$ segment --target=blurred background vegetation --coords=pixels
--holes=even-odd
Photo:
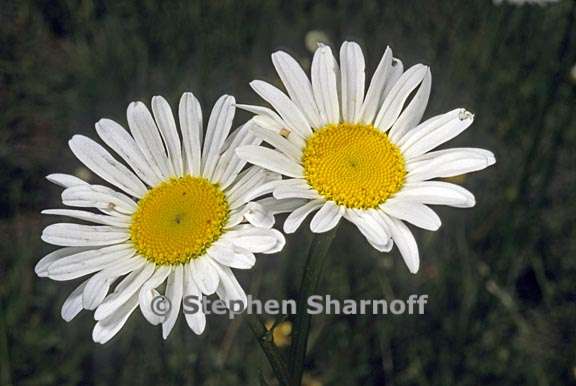
[[[190,332],[181,317],[168,342],[136,312],[114,340],[103,346],[91,342],[92,315],[86,311],[69,324],[60,319],[60,305],[76,284],[37,279],[32,269],[37,260],[54,248],[40,242],[41,229],[52,220],[40,216],[40,209],[59,207],[59,189],[43,179],[50,172],[69,172],[93,179],[67,149],[67,140],[76,132],[96,137],[92,124],[104,116],[125,123],[125,108],[133,99],[148,102],[153,95],[164,95],[175,105],[182,91],[193,90],[206,110],[224,92],[246,103],[258,101],[247,85],[255,77],[278,83],[268,55],[278,48],[292,53],[308,69],[317,36],[338,48],[343,39],[354,39],[363,46],[370,74],[388,44],[407,66],[420,62],[431,65],[434,82],[426,117],[462,106],[476,113],[475,125],[449,145],[485,147],[497,153],[497,166],[457,181],[476,193],[478,205],[472,210],[438,209],[444,222],[439,232],[417,232],[423,262],[419,275],[409,274],[396,251],[384,256],[370,248],[359,233],[344,223],[339,230],[319,292],[342,298],[407,298],[411,293],[429,294],[430,300],[424,316],[315,316],[304,377],[306,385],[576,385],[576,258],[575,229],[576,65],[575,1],[565,0],[545,6],[496,4],[488,0],[464,1],[255,1],[216,0],[201,2],[111,1],[24,1],[2,1],[0,16],[0,385],[236,385],[275,384],[269,366],[243,319],[210,316],[206,332],[199,338]],[[255,269],[239,276],[248,293],[261,298],[295,298],[304,256],[312,238],[304,227],[290,239],[287,250],[276,256],[261,256]],[[289,321],[276,331],[276,343],[286,351],[290,328]],[[237,124],[250,116],[239,112]]]

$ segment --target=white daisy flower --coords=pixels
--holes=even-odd
[[[312,232],[321,233],[334,228],[343,217],[355,224],[373,247],[380,251],[389,251],[396,244],[411,272],[416,273],[419,268],[419,253],[415,239],[404,222],[429,230],[437,230],[441,224],[440,217],[426,205],[447,205],[455,207],[473,207],[476,199],[468,190],[451,183],[431,180],[435,178],[450,177],[483,169],[495,163],[495,157],[490,151],[474,148],[457,148],[431,151],[464,131],[473,122],[473,115],[462,108],[420,122],[430,94],[431,76],[428,66],[418,64],[404,71],[402,62],[392,57],[392,51],[387,48],[365,92],[365,60],[359,44],[345,41],[340,50],[340,68],[328,46],[319,46],[314,55],[311,67],[311,82],[296,60],[281,50],[272,55],[272,61],[289,95],[264,81],[256,80],[251,83],[252,88],[275,109],[245,105],[238,106],[256,114],[252,131],[275,149],[248,144],[237,149],[238,156],[252,163],[291,178],[276,182],[273,194],[277,199],[305,199],[309,201],[290,214],[283,225],[286,233],[293,233],[311,212],[318,210],[310,222]]]
[[[250,122],[239,128],[228,138],[235,112],[235,99],[230,96],[222,96],[216,103],[209,118],[206,135],[203,141],[202,114],[198,100],[192,93],[185,93],[180,100],[178,112],[180,127],[180,134],[170,107],[164,98],[157,96],[152,99],[152,114],[142,102],[130,103],[127,112],[130,133],[113,120],[103,119],[95,124],[99,136],[126,164],[120,162],[98,143],[84,136],[76,135],[69,142],[71,150],[86,167],[123,192],[105,186],[89,184],[72,175],[52,174],[47,179],[65,188],[62,194],[63,205],[93,209],[100,212],[76,209],[49,209],[42,213],[69,217],[94,224],[57,223],[45,228],[41,236],[45,242],[62,247],[41,259],[35,267],[37,275],[59,281],[71,280],[93,274],[73,291],[62,306],[62,317],[69,322],[83,309],[95,311],[94,342],[104,343],[114,337],[137,307],[151,324],[161,324],[164,340],[168,336],[176,321],[183,301],[187,296],[199,297],[215,293],[229,305],[232,300],[246,304],[246,296],[230,268],[249,269],[256,263],[254,253],[275,253],[283,248],[286,240],[279,231],[272,229],[273,218],[265,209],[272,204],[265,200],[260,204],[252,200],[271,192],[269,183],[280,177],[256,166],[240,172],[247,163],[236,156],[235,148],[240,145],[256,145],[262,142],[249,131]],[[201,312],[184,315],[189,326],[198,335],[205,329],[205,315]],[[163,290],[165,282],[165,295],[171,307],[165,316],[154,312],[152,302]]]

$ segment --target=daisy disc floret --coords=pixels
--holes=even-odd
[[[391,142],[386,134],[369,125],[352,125],[344,123],[334,125],[327,125],[318,130],[308,138],[301,159],[304,170],[304,176],[309,185],[327,199],[345,207],[364,209],[374,208],[386,201],[390,196],[399,191],[404,182],[406,174],[404,159],[398,147]]]
[[[192,259],[202,256],[214,242],[220,238],[224,232],[226,223],[229,217],[229,205],[224,193],[218,186],[201,177],[186,176],[169,180],[150,190],[139,202],[137,211],[133,215],[130,230],[130,238],[137,252],[155,264],[164,265],[186,264]]]

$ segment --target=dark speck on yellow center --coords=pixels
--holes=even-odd
[[[402,188],[406,175],[405,160],[398,147],[392,143],[386,134],[370,125],[341,123],[325,126],[318,130],[307,140],[302,159],[307,182],[319,193],[327,199],[350,208],[361,208],[365,209],[377,207]]]
[[[137,211],[133,216],[130,228],[131,241],[138,253],[152,262],[161,265],[172,265],[183,264],[204,254],[211,244],[219,238],[224,231],[224,227],[229,217],[229,206],[225,195],[218,186],[203,178],[190,176],[169,179],[153,188],[139,201]]]

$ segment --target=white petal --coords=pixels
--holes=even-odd
[[[64,247],[56,250],[46,255],[36,263],[35,268],[35,273],[40,277],[47,277],[49,267],[56,261],[62,258],[86,251],[90,249],[89,247]]]
[[[313,200],[308,202],[308,203],[293,211],[286,219],[283,226],[284,233],[294,233],[310,213],[319,208],[323,205],[323,200]]]
[[[183,282],[183,265],[179,265],[174,268],[172,272],[168,277],[165,296],[170,301],[171,307],[166,319],[162,324],[162,333],[163,339],[167,339],[174,326],[179,314],[182,302],[184,285]]]
[[[401,148],[405,145],[407,141],[418,137],[417,139],[422,137],[421,131],[428,132],[437,128],[457,118],[460,113],[463,109],[455,109],[446,113],[434,116],[421,123],[413,129],[411,130],[394,143]],[[419,155],[406,158],[411,159],[423,156],[423,154]]]
[[[379,107],[380,107],[383,100],[383,95],[387,82],[390,78],[390,74],[392,70],[392,61],[393,57],[392,50],[388,47],[387,47],[376,69],[372,78],[362,106],[360,120],[361,122],[372,123]]]
[[[137,266],[136,262],[132,263],[134,259],[130,259],[135,253],[130,246],[118,245],[97,249],[93,249],[60,258],[48,267],[48,275],[51,279],[60,281],[65,280],[71,280],[115,265],[118,263],[125,263],[131,266]]]
[[[240,173],[237,177],[236,181],[225,192],[227,196],[229,202],[242,196],[245,192],[261,182],[264,176],[264,173],[268,173],[263,169],[256,166],[251,166]]]
[[[271,130],[261,127],[257,125],[251,126],[251,131],[257,136],[274,147],[285,155],[293,159],[294,161],[299,162],[302,156],[302,149],[301,149],[293,143],[279,134]]]
[[[392,198],[386,201],[381,207],[384,212],[391,216],[411,223],[421,228],[433,231],[437,230],[441,225],[441,221],[437,214],[431,209],[425,205],[420,203],[404,201]]]
[[[231,212],[226,228],[235,226],[241,223],[245,220],[256,227],[270,229],[274,224],[274,214],[270,211],[265,209],[258,202],[250,202],[245,205]]]
[[[338,123],[340,120],[340,111],[338,93],[339,71],[338,65],[332,53],[331,49],[327,46],[321,46],[316,51],[314,55],[311,67],[311,79],[314,96],[319,110],[323,125],[330,123]]]
[[[397,58],[392,58],[392,66],[387,77],[384,88],[381,93],[379,101],[376,107],[376,110],[372,116],[371,122],[375,121],[377,113],[386,99],[390,94],[393,88],[398,82],[404,72],[404,67],[402,61]],[[390,239],[390,244],[392,243]]]
[[[415,127],[421,120],[426,108],[430,94],[431,88],[431,75],[430,70],[428,67],[424,78],[417,92],[400,115],[390,130],[390,139],[394,142],[398,141],[407,131]]]
[[[312,232],[317,233],[323,233],[328,231],[332,229],[337,226],[344,213],[345,209],[341,206],[332,201],[327,201],[322,207],[315,215],[312,220],[310,224],[310,228]]]
[[[251,269],[255,263],[255,256],[249,251],[235,246],[230,243],[231,238],[227,236],[225,246],[220,245],[220,247],[215,248],[214,244],[207,252],[210,257],[216,262],[228,267],[242,269]],[[219,240],[221,245],[223,240]]]
[[[394,123],[397,119],[406,101],[410,95],[423,80],[429,70],[426,66],[419,64],[410,68],[404,73],[393,87],[385,99],[375,120],[374,125],[383,131],[387,131]]]
[[[257,227],[262,228],[269,229],[274,225],[275,221],[274,216],[274,212],[263,207],[259,203],[255,202],[251,202],[246,205],[246,210],[244,214],[244,218],[251,224]]]
[[[206,136],[202,153],[202,176],[206,178],[211,179],[223,146],[224,142],[230,131],[235,113],[235,100],[233,96],[223,95],[215,104],[209,118],[207,129]]]
[[[74,186],[83,185],[88,185],[88,183],[84,181],[79,178],[72,175],[57,173],[53,174],[46,176],[47,180],[59,186],[66,188]]]
[[[237,247],[251,252],[268,254],[275,253],[281,250],[285,244],[285,239],[281,233],[274,229],[264,229],[251,227],[246,229],[236,230],[231,230],[226,233],[226,239]]]
[[[364,100],[365,78],[365,63],[363,54],[359,45],[354,42],[344,42],[341,47],[340,52],[341,77],[342,103],[342,119],[346,122],[357,123],[360,119],[361,108]]]
[[[495,163],[496,161],[493,153],[487,150],[479,149],[461,149],[455,148],[426,153],[426,158],[418,160],[421,157],[415,157],[415,159],[409,160],[407,166],[409,171],[407,178],[407,182],[428,180],[435,178],[442,178],[460,175],[483,169]]]
[[[185,310],[185,318],[188,325],[193,332],[198,335],[202,334],[205,329],[206,323],[206,318],[202,308],[202,294],[192,277],[190,265],[185,265],[183,274],[184,294],[183,298]],[[190,312],[192,310],[186,309],[190,302],[194,302],[198,309],[198,311],[194,313]]]
[[[69,142],[70,147],[75,156],[91,170],[96,174],[108,182],[116,186],[135,197],[142,197],[147,191],[147,189],[140,179],[125,166],[117,161],[100,145],[94,141],[86,137],[79,135],[75,135]]]
[[[261,212],[265,209],[258,207],[258,205],[251,201],[264,195],[272,193],[276,185],[281,179],[280,175],[267,171],[260,183],[260,185],[252,186],[246,186],[243,190],[243,195],[236,201],[234,203],[230,202],[230,207],[236,207],[236,211],[242,212],[242,216],[247,215],[246,220],[251,221],[250,216],[256,216],[253,218],[256,222],[260,219],[269,222],[263,217],[268,217],[267,214]],[[261,227],[268,228],[271,226],[260,225],[254,224]],[[248,206],[243,209],[243,204]]]
[[[403,153],[406,158],[416,157],[429,151],[457,136],[472,124],[474,117],[472,114],[463,109],[457,109],[438,117],[431,118],[407,133],[398,144]]]
[[[273,197],[268,197],[253,203],[260,205],[267,211],[274,215],[282,213],[290,213],[304,205],[309,201],[306,199],[297,199],[299,198],[283,199],[279,200]]]
[[[377,211],[372,209],[367,210],[355,209],[345,209],[344,217],[355,225],[374,248],[381,252],[387,252],[391,246],[389,242],[390,238],[390,231],[387,225],[378,215]]]
[[[143,265],[140,269],[133,271],[122,280],[115,289],[115,291],[106,297],[103,302],[99,305],[94,314],[94,318],[97,320],[101,320],[106,318],[113,314],[123,304],[131,297],[139,291],[143,285],[151,276],[155,270],[155,265],[148,263]]]
[[[107,275],[105,271],[101,271],[92,276],[86,283],[86,286],[82,295],[82,300],[83,308],[90,310],[96,309],[102,302],[108,293],[112,284],[120,276],[116,275]]]
[[[306,139],[305,139],[297,133],[292,130],[285,124],[281,126],[267,117],[261,115],[257,115],[252,118],[250,122],[254,123],[253,124],[268,130],[281,136],[293,144],[299,149],[303,149],[306,144]]]
[[[378,228],[377,231],[378,238],[374,240],[368,239],[369,243],[375,248],[379,251],[387,253],[391,251],[394,244],[391,235],[391,231],[387,223],[384,219],[385,214],[381,210],[375,209],[371,209],[367,211],[367,214],[370,219],[370,221],[374,220]],[[386,236],[382,237],[383,233]]]
[[[223,266],[215,261],[214,265],[217,269],[218,274],[220,278],[220,282],[217,290],[217,294],[226,304],[229,309],[238,307],[237,303],[241,305],[241,309],[232,309],[235,311],[241,311],[245,309],[247,302],[247,298],[245,293],[232,272],[230,268]]]
[[[188,173],[195,176],[201,175],[201,151],[203,134],[202,117],[202,111],[198,99],[192,93],[186,92],[181,97],[179,105],[179,119],[182,136],[186,164]]]
[[[154,96],[151,103],[154,116],[158,128],[164,141],[165,146],[168,152],[168,157],[175,175],[179,176],[183,175],[183,167],[182,146],[172,111],[168,102],[162,96]]]
[[[241,146],[250,145],[258,145],[263,141],[254,135],[250,130],[253,124],[251,120],[234,132],[234,137],[230,144],[219,160],[213,177],[213,181],[219,183],[221,188],[225,189],[234,184],[235,184],[240,172],[246,165],[247,161],[239,157],[236,153],[236,149]]]
[[[271,181],[281,181],[281,176],[275,173],[256,167],[251,167],[245,171],[249,173],[243,173],[238,179],[232,187],[226,194],[228,198],[230,209],[236,209],[248,202],[250,198],[254,197],[253,193],[257,188]]]
[[[225,139],[220,152],[222,154],[229,150],[234,146],[232,145],[237,143],[242,142],[242,136],[247,136],[247,131],[242,129],[247,127],[248,128],[253,124],[251,119],[247,121],[247,122],[233,130],[232,129]],[[235,107],[237,106],[234,102],[233,106]]]
[[[411,232],[405,224],[401,221],[383,214],[383,219],[387,222],[392,234],[392,237],[398,248],[408,268],[411,273],[417,273],[419,269],[419,253],[417,244]]]
[[[156,174],[164,180],[170,176],[170,166],[162,140],[160,133],[148,108],[141,102],[133,102],[128,106],[127,113],[127,118],[130,130],[135,140],[149,164]]]
[[[114,209],[125,214],[133,214],[137,208],[137,204],[127,196],[104,186],[92,185],[80,185],[67,188],[62,193],[62,200],[65,205],[77,207],[92,207],[104,210],[110,210]]]
[[[390,74],[386,81],[385,88],[382,94],[381,99],[382,102],[390,93],[393,88],[401,77],[404,72],[404,66],[401,60],[397,58],[393,58],[392,62],[392,66]]]
[[[370,243],[373,247],[382,252],[386,252],[387,253],[391,251],[393,247],[394,243],[393,239],[390,237],[387,242],[386,245],[382,246],[378,245],[373,243],[369,240]]]
[[[282,51],[276,51],[272,56],[272,60],[277,72],[286,88],[291,99],[303,113],[313,127],[318,128],[322,126],[321,122],[312,91],[312,88],[309,80],[299,64],[289,55]]]
[[[97,132],[101,139],[121,157],[134,171],[136,175],[150,186],[154,186],[161,181],[161,177],[155,173],[153,169],[131,135],[120,125],[114,121],[107,119],[102,119],[95,124]]]
[[[107,318],[97,322],[93,330],[92,337],[95,342],[103,344],[107,342],[117,334],[126,322],[131,314],[138,307],[138,296],[135,294],[117,310],[114,314]]]
[[[224,264],[231,268],[240,269],[250,269],[255,265],[256,259],[254,253],[250,252],[246,250],[242,250],[241,248],[235,248],[235,252],[234,259],[230,262],[228,264]]]
[[[263,251],[262,252],[262,253],[269,254],[280,252],[284,247],[286,244],[286,239],[283,234],[279,231],[275,229],[269,229],[268,231],[274,234],[276,240],[276,244],[272,247]]]
[[[211,264],[211,259],[204,256],[200,256],[189,263],[191,266],[191,271],[194,281],[202,292],[207,295],[210,295],[214,293],[218,287],[219,279],[218,275],[214,267],[214,264]]]
[[[237,155],[241,158],[251,163],[269,170],[291,177],[302,177],[304,172],[302,166],[298,164],[293,160],[282,154],[277,151],[259,146],[251,145],[239,147],[236,150]]]
[[[431,151],[421,155],[408,158],[407,161],[409,170],[413,170],[415,166],[419,166],[421,162],[422,163],[433,160],[444,155],[457,153],[458,154],[465,154],[472,158],[475,157],[482,157],[490,159],[494,159],[495,157],[491,151],[479,148],[471,148],[463,147],[461,148],[450,148],[441,150]]]
[[[221,261],[229,262],[233,260],[234,256],[234,247],[229,241],[229,237],[225,238],[223,237],[212,244],[208,249],[206,253],[209,257],[216,261]],[[203,259],[203,263],[209,265],[207,259]]]
[[[311,189],[306,180],[302,179],[292,179],[286,180],[278,181],[273,192],[273,196],[277,199],[297,198],[312,199],[323,199],[315,190]]]
[[[86,285],[88,281],[84,281],[68,296],[62,306],[61,311],[61,317],[67,322],[71,321],[74,318],[80,313],[83,308],[82,297],[83,292]]]
[[[161,323],[166,319],[166,315],[161,315],[152,303],[156,300],[153,300],[162,295],[155,289],[164,283],[172,271],[172,266],[158,266],[156,270],[152,275],[142,286],[139,291],[138,298],[140,310],[147,321],[153,325],[157,325]]]
[[[114,227],[127,228],[130,226],[130,217],[120,218],[120,217],[96,214],[91,212],[78,210],[62,209],[46,209],[41,212],[42,214],[51,215],[65,216],[99,224],[114,226]]]
[[[310,125],[303,114],[290,98],[281,91],[268,83],[258,80],[250,82],[250,85],[257,94],[273,106],[287,124],[289,129],[295,130],[299,135],[305,138],[312,134]]]
[[[309,200],[303,199],[288,199],[278,200],[273,197],[268,197],[255,202],[250,202],[231,215],[229,222],[226,226],[231,227],[240,224],[244,217],[250,224],[251,224],[259,228],[271,229],[275,222],[274,216],[281,213],[289,213],[304,205]],[[236,219],[232,218],[236,215]]]
[[[121,243],[129,239],[129,232],[125,229],[108,226],[95,226],[66,223],[59,223],[50,225],[44,229],[41,236],[42,240],[50,244],[62,246],[103,246]]]
[[[118,253],[118,256],[114,262],[110,265],[106,267],[101,271],[97,274],[101,274],[105,277],[120,277],[130,273],[135,270],[139,269],[144,265],[149,263],[146,259],[141,256],[137,255],[132,257],[126,258]]]
[[[102,270],[98,272],[86,281],[86,286],[82,295],[82,300],[83,308],[89,310],[96,309],[102,302],[108,293],[111,286],[119,277],[129,274],[141,268],[145,263],[144,258],[132,258],[128,259],[120,259],[108,265]]]
[[[276,186],[281,180],[276,179],[272,179],[271,181],[263,183],[262,185],[254,187],[252,191],[248,195],[244,196],[244,199],[247,203],[254,200],[265,195],[272,193]]]
[[[464,188],[454,184],[440,181],[426,181],[422,182],[416,182],[406,183],[402,190],[397,193],[394,197],[399,200],[405,200],[419,202],[424,204],[439,205],[444,205],[461,208],[473,207],[475,204],[475,199],[473,194]]]
[[[251,112],[260,118],[261,122],[264,121],[268,122],[268,126],[269,125],[278,132],[281,129],[287,129],[288,125],[275,111],[269,108],[261,106],[240,104],[236,104],[236,107]]]

